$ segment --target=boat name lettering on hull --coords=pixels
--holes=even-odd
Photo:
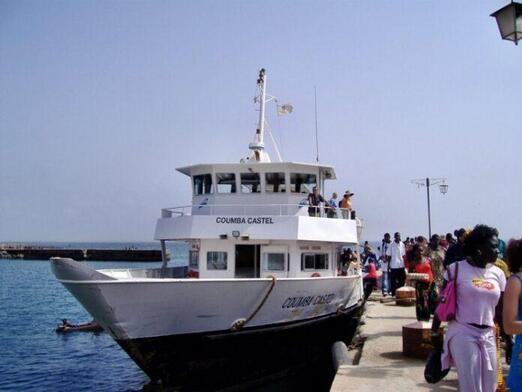
[[[284,301],[282,307],[283,309],[288,308],[293,308],[304,307],[314,305],[328,304],[335,298],[335,294],[331,293],[329,294],[313,296],[289,297]]]
[[[216,223],[221,224],[274,224],[272,217],[216,217]]]

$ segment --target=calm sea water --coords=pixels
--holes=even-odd
[[[139,390],[149,382],[148,378],[106,333],[83,333],[58,334],[53,330],[63,317],[75,323],[90,321],[91,317],[66,289],[57,281],[51,271],[49,261],[7,260],[0,259],[0,391],[7,391],[134,391]],[[137,268],[158,266],[162,263],[85,262],[95,268]],[[180,265],[185,263],[186,248],[182,245],[172,245],[173,264]],[[104,244],[113,248],[119,248],[118,244]],[[126,245],[144,248],[139,243]],[[82,244],[84,248],[95,247],[90,244]]]
[[[57,334],[54,330],[64,317],[75,323],[90,321],[91,317],[75,299],[54,277],[48,261],[14,260],[0,260],[0,391],[140,391],[150,380],[113,340],[107,333],[85,333]],[[308,390],[328,391],[334,374],[328,349],[323,359],[317,363],[310,363],[310,368],[252,391],[275,391]],[[158,249],[158,243],[25,243],[25,245],[79,248],[118,249],[133,247],[141,249]],[[84,262],[94,268],[154,268],[162,263],[111,262],[94,262]],[[187,264],[188,248],[182,244],[172,242],[169,246],[172,256],[171,265],[181,266]]]

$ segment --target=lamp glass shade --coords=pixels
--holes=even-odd
[[[492,17],[495,17],[497,22],[502,39],[510,40],[516,43],[522,38],[522,4],[513,2],[491,14]]]
[[[448,190],[448,185],[446,184],[440,184],[439,187],[439,189],[442,194],[446,194]]]

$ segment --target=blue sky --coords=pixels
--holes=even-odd
[[[267,68],[269,92],[296,107],[292,115],[277,119],[272,107],[268,119],[286,160],[311,162],[315,159],[313,90],[317,87],[321,163],[335,165],[339,181],[328,185],[325,192],[350,190],[356,193],[353,204],[366,224],[365,239],[379,239],[384,231],[400,231],[405,235],[427,234],[425,189],[418,189],[408,180],[421,177],[446,177],[450,191],[444,196],[432,187],[432,231],[443,232],[484,222],[498,227],[503,237],[522,236],[519,220],[522,190],[520,154],[522,150],[520,105],[522,48],[501,40],[495,22],[489,15],[508,1],[356,1],[341,2],[287,1],[188,2],[160,1],[1,1],[0,9],[0,241],[122,241],[151,240],[160,208],[190,204],[190,187],[187,179],[173,168],[199,162],[235,162],[247,154],[257,120],[253,99],[258,68]]]

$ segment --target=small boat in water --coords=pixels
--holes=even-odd
[[[163,255],[163,267],[154,269],[92,269],[71,259],[51,258],[51,267],[59,280],[154,382],[183,389],[211,390],[265,378],[282,370],[301,366],[323,356],[336,340],[351,341],[363,301],[362,271],[355,269],[343,270],[340,263],[343,247],[357,246],[363,223],[349,211],[325,211],[325,207],[309,207],[308,199],[314,187],[324,188],[325,181],[336,179],[334,167],[316,163],[271,161],[264,144],[265,105],[274,98],[266,95],[266,74],[263,68],[258,77],[259,122],[253,142],[249,144],[250,156],[237,163],[210,163],[187,166],[176,169],[190,179],[193,192],[191,205],[163,209],[156,225],[155,239],[160,241]],[[180,279],[179,268],[169,267],[166,250],[168,241],[184,241],[189,247],[188,271]]]
[[[55,330],[58,333],[82,332],[100,332],[104,329],[94,320],[87,323],[79,324],[73,324],[69,323],[65,318],[60,325],[58,325]]]

